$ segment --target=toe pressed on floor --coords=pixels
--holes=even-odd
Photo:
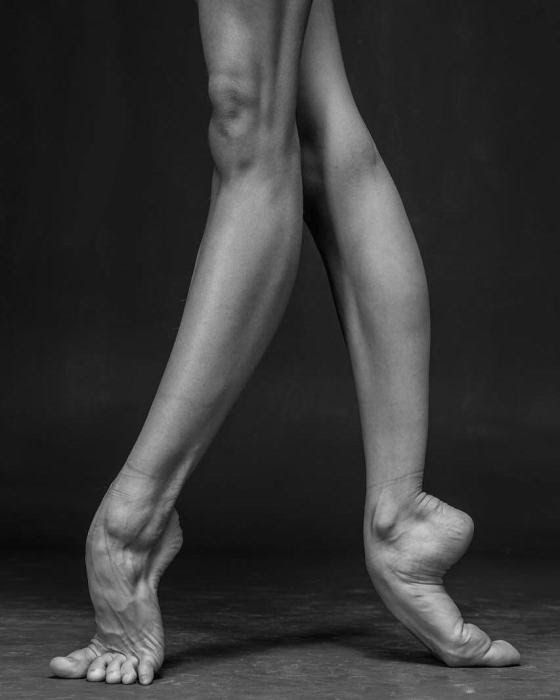
[[[96,659],[96,654],[91,648],[87,647],[82,649],[74,651],[70,655],[55,657],[50,661],[50,669],[56,676],[64,678],[82,678],[86,676],[89,666]]]
[[[121,667],[122,683],[127,684],[134,683],[137,679],[137,675],[136,670],[138,666],[138,662],[136,658],[132,657],[128,657],[123,663]]]
[[[513,666],[521,664],[521,656],[517,649],[511,644],[504,640],[495,640],[487,652],[484,658],[484,665],[494,667]]]
[[[80,678],[85,677],[89,663],[90,662],[81,662],[70,657],[54,657],[50,663],[50,669],[55,676],[63,678]]]
[[[142,659],[139,664],[138,672],[138,676],[139,682],[143,685],[147,685],[152,683],[154,678],[155,672],[154,666],[150,659]]]
[[[521,659],[519,652],[509,643],[503,640],[497,640],[492,642],[489,648],[482,656],[478,653],[470,654],[463,649],[461,653],[445,652],[434,655],[438,658],[446,665],[453,668],[482,667],[507,667],[520,665]]]
[[[138,673],[139,663],[137,658],[133,656],[124,656],[123,654],[108,652],[98,655],[89,648],[76,651],[67,656],[55,657],[50,661],[50,668],[54,675],[61,678],[85,678],[89,681],[96,682],[105,682],[111,684],[123,683],[128,684],[134,683],[140,680]],[[153,681],[155,673],[153,663],[148,659],[142,663],[142,684],[149,684]]]
[[[109,653],[105,653],[95,659],[90,665],[87,672],[87,680],[95,682],[103,681],[106,679],[107,669],[109,665],[113,660],[113,654]]]
[[[106,673],[106,683],[120,683],[122,678],[122,666],[125,660],[125,657],[120,655],[115,655],[110,663],[107,668]]]

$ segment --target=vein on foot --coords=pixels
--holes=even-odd
[[[177,513],[173,511],[161,535],[149,550],[135,548],[129,540],[124,543],[108,533],[104,525],[103,512],[97,513],[88,538],[86,556],[89,589],[95,611],[96,633],[89,645],[68,655],[52,658],[50,668],[56,676],[64,678],[85,678],[89,681],[128,684],[138,681],[145,685],[150,684],[164,661],[164,633],[157,595],[157,585],[162,574],[181,547],[182,536]]]

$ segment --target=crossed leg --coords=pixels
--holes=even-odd
[[[95,610],[96,632],[89,646],[51,661],[51,670],[58,676],[119,683],[150,683],[164,658],[164,637],[156,591],[159,578],[181,545],[181,531],[173,505],[186,478],[191,473],[266,347],[282,314],[294,280],[301,242],[302,216],[301,171],[295,119],[297,73],[310,0],[199,0],[200,25],[209,76],[209,92],[213,108],[209,137],[215,165],[210,212],[176,342],[146,422],[125,466],[111,485],[92,522],[85,550],[90,593]]]
[[[443,575],[465,552],[472,538],[473,523],[468,515],[421,491],[428,419],[429,305],[423,266],[405,211],[391,178],[357,110],[348,85],[338,43],[332,0],[313,0],[302,53],[298,121],[302,150],[305,216],[326,265],[346,341],[349,348],[359,401],[367,470],[367,490],[364,523],[366,561],[373,584],[388,608],[438,657],[451,666],[501,666],[519,663],[519,653],[506,641],[492,641],[480,628],[464,622],[459,610],[442,586]]]

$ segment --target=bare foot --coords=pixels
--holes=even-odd
[[[157,585],[162,574],[181,547],[182,536],[177,513],[173,511],[152,546],[116,536],[106,527],[104,515],[106,507],[102,504],[90,529],[86,550],[86,559],[89,588],[95,612],[96,632],[89,645],[66,656],[53,658],[50,663],[51,670],[57,676],[65,678],[86,678],[90,681],[131,684],[137,681],[146,685],[152,682],[155,672],[161,667],[164,656],[164,635],[157,595]]]
[[[389,500],[381,498],[376,507],[370,529],[366,528],[366,561],[373,584],[390,611],[437,657],[449,666],[504,666],[520,664],[520,655],[512,645],[502,640],[492,641],[486,633],[473,624],[465,623],[458,608],[444,589],[442,579],[447,570],[460,559],[470,544],[473,532],[473,522],[468,515],[425,493],[420,493],[407,508],[399,508]]]

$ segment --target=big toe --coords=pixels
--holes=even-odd
[[[56,676],[64,678],[81,678],[86,676],[87,670],[91,662],[95,658],[95,654],[90,648],[85,648],[76,651],[67,656],[62,656],[54,657],[50,662],[50,669]]]
[[[483,663],[488,666],[497,667],[519,665],[521,660],[520,654],[515,647],[505,640],[497,640],[492,642],[490,647],[483,657]]]

